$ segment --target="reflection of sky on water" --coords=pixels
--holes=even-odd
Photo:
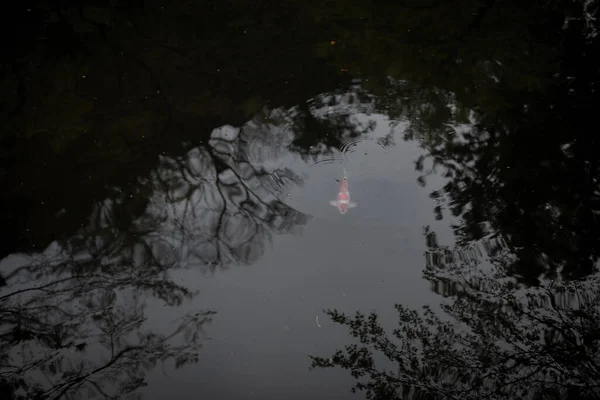
[[[443,184],[443,179],[431,176],[425,189],[418,185],[414,162],[422,152],[417,143],[401,141],[402,126],[395,126],[396,146],[382,147],[376,140],[390,133],[389,122],[381,115],[353,114],[358,121],[376,121],[375,129],[363,137],[342,157],[324,155],[329,162],[314,162],[292,157],[287,165],[304,180],[302,186],[290,186],[285,193],[287,204],[312,217],[300,236],[276,236],[270,249],[252,266],[217,275],[207,280],[196,270],[181,272],[182,282],[193,282],[199,290],[198,298],[184,305],[178,312],[203,305],[219,310],[219,317],[208,330],[211,339],[206,341],[198,367],[191,367],[170,378],[173,385],[183,385],[186,399],[201,395],[222,398],[280,398],[303,399],[320,392],[328,398],[348,398],[349,377],[339,371],[308,371],[308,354],[325,354],[347,338],[347,333],[331,322],[321,310],[331,307],[349,311],[376,309],[385,323],[392,324],[397,316],[390,304],[397,302],[414,307],[430,303],[435,307],[439,297],[431,292],[428,283],[422,279],[425,245],[423,226],[428,224],[436,230],[442,243],[451,244],[452,238],[447,219],[436,222],[429,193]],[[337,194],[342,168],[347,168],[352,197],[360,205],[342,217],[327,202]],[[161,310],[151,316],[157,328],[163,325],[171,311]],[[169,385],[148,388],[150,393],[167,395]]]
[[[419,186],[414,161],[424,154],[419,142],[401,140],[407,124],[394,122],[374,111],[369,103],[346,104],[343,96],[338,96],[339,107],[311,110],[321,118],[348,118],[360,135],[352,137],[353,132],[340,132],[346,139],[343,153],[336,149],[301,156],[292,149],[295,110],[274,110],[239,127],[223,126],[212,131],[209,147],[196,147],[180,158],[160,157],[157,168],[143,181],[151,190],[145,210],[125,231],[119,228],[117,208],[123,199],[109,199],[99,204],[88,225],[75,238],[62,244],[65,260],[75,253],[77,260],[88,261],[98,256],[104,264],[163,267],[169,279],[198,293],[196,297],[172,309],[156,299],[145,298],[148,320],[145,325],[152,331],[166,334],[175,317],[205,309],[219,311],[212,325],[207,328],[199,363],[165,377],[160,367],[149,376],[146,394],[150,399],[168,395],[176,384],[179,398],[216,397],[305,398],[317,393],[328,393],[328,398],[347,398],[350,380],[342,371],[308,371],[308,354],[325,354],[348,337],[344,329],[331,323],[322,311],[325,307],[346,310],[377,310],[385,323],[394,324],[396,316],[390,304],[396,301],[412,308],[439,301],[422,276],[426,249],[423,227],[428,224],[437,234],[439,244],[452,245],[453,236],[448,217],[436,221],[430,192],[443,186],[445,179],[436,174],[428,175],[426,187]],[[360,206],[341,216],[328,202],[336,196],[344,168],[348,173],[351,195]],[[247,267],[210,275],[204,272],[246,263]]]

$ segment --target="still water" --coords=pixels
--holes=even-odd
[[[1,108],[2,240],[0,244],[0,397],[10,399],[308,399],[600,399],[599,306],[600,199],[597,126],[599,64],[595,1],[560,2],[473,1],[337,2],[154,2],[48,2],[41,0],[11,10],[6,21],[19,22],[14,41],[7,45],[1,67]],[[342,214],[333,204],[346,179],[352,207]]]

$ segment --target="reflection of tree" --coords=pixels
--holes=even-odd
[[[185,316],[171,333],[160,334],[143,330],[145,297],[154,296],[176,307],[194,294],[171,280],[171,273],[176,269],[194,266],[210,270],[236,263],[253,263],[260,257],[272,234],[293,232],[307,221],[307,217],[286,205],[282,200],[290,186],[302,184],[302,179],[285,166],[292,154],[288,149],[294,136],[286,126],[273,120],[266,122],[259,117],[238,128],[227,126],[214,130],[207,145],[194,148],[182,157],[163,156],[155,170],[126,191],[114,189],[111,197],[96,205],[86,225],[75,236],[55,242],[43,256],[35,256],[18,268],[3,275],[4,293],[2,297],[2,380],[16,393],[36,394],[42,398],[57,398],[65,394],[91,393],[109,398],[133,391],[143,383],[144,371],[169,358],[179,365],[195,359],[199,344],[199,326],[210,318],[211,312]]]
[[[339,74],[310,56],[315,29],[305,29],[305,8],[282,4],[227,0],[215,5],[180,3],[164,6],[163,2],[152,0],[141,2],[95,2],[34,0],[26,7],[17,7],[2,13],[17,29],[0,70],[0,164],[3,183],[2,202],[12,212],[0,214],[1,224],[14,233],[0,244],[0,258],[14,251],[40,251],[59,236],[70,237],[98,201],[112,196],[111,187],[118,187],[125,191],[136,187],[140,176],[146,176],[154,168],[157,156],[180,154],[208,140],[213,127],[225,124],[240,125],[268,103],[273,107],[294,105],[319,92],[337,87]],[[297,78],[305,74],[311,77],[309,81]]]
[[[168,276],[168,271],[155,268],[151,265],[107,263],[100,254],[96,256],[77,254],[56,245],[46,251],[43,255],[31,257],[10,271],[3,271],[5,285],[0,293],[0,381],[2,397],[18,399],[101,398],[120,398],[145,384],[144,373],[158,364],[171,359],[179,367],[196,360],[201,338],[202,325],[210,320],[212,312],[199,312],[185,316],[174,322],[173,329],[165,333],[153,332],[144,327],[145,318],[145,298],[152,296],[162,300],[168,305],[177,305],[194,295],[189,290],[174,283]]]
[[[448,278],[439,272],[449,270],[455,270],[458,265],[466,265],[476,267],[485,268],[481,261],[490,258],[502,261],[502,266],[505,268],[514,262],[515,257],[505,251],[507,248],[507,244],[501,235],[489,235],[477,241],[470,242],[456,248],[451,248],[438,246],[436,234],[427,227],[424,232],[429,250],[425,253],[426,263],[424,271],[424,277],[430,281],[432,291],[445,297],[456,295],[463,288],[456,281]],[[503,254],[504,258],[499,258],[497,254]]]
[[[600,249],[598,215],[600,208],[599,168],[596,158],[599,149],[597,137],[588,130],[596,125],[594,111],[598,106],[598,67],[589,55],[598,53],[600,41],[591,34],[586,16],[573,21],[571,8],[565,13],[571,24],[561,34],[562,63],[541,67],[536,62],[530,68],[539,72],[536,85],[527,85],[528,90],[513,90],[522,83],[500,79],[495,91],[502,98],[494,107],[482,97],[479,104],[468,104],[463,94],[434,89],[413,91],[407,84],[395,82],[391,89],[394,93],[381,102],[401,115],[415,115],[407,138],[419,138],[429,155],[417,160],[417,169],[422,172],[421,183],[439,167],[450,180],[443,189],[432,193],[438,219],[444,218],[444,204],[460,220],[455,229],[458,239],[454,250],[438,245],[435,232],[425,229],[428,250],[424,275],[435,291],[447,297],[440,314],[427,307],[422,314],[396,304],[400,324],[390,335],[379,322],[377,314],[349,316],[336,311],[328,311],[333,320],[347,327],[358,342],[336,352],[332,358],[313,357],[314,367],[339,367],[349,370],[358,381],[355,387],[375,399],[562,399],[600,399],[600,296],[597,266]],[[538,19],[556,31],[566,16],[559,8]],[[427,100],[411,104],[410,93],[426,95]],[[545,45],[548,51],[557,42],[549,41]],[[487,16],[501,11],[492,6]],[[589,11],[596,3],[585,2]],[[531,45],[525,39],[518,47]],[[583,2],[573,2],[578,9]]]
[[[597,136],[589,132],[589,127],[596,125],[593,110],[599,103],[595,86],[598,80],[597,64],[588,55],[599,52],[600,40],[581,36],[582,31],[589,33],[584,19],[572,19],[562,39],[563,63],[559,65],[549,63],[536,74],[547,84],[525,91],[513,89],[506,80],[500,80],[497,85],[487,85],[482,89],[500,97],[493,108],[485,101],[475,105],[461,93],[428,86],[424,88],[414,84],[400,81],[390,81],[381,92],[378,108],[388,110],[390,114],[411,121],[404,138],[420,140],[427,153],[416,161],[416,168],[423,173],[418,182],[425,186],[428,174],[442,171],[449,181],[444,188],[430,194],[436,203],[435,212],[438,219],[442,219],[446,208],[462,221],[454,229],[460,245],[494,233],[499,234],[518,256],[507,268],[524,282],[535,285],[540,275],[554,276],[559,270],[564,277],[578,278],[593,272],[600,253],[600,226],[597,215],[600,209],[599,187],[600,169],[595,156],[600,148]]]
[[[332,153],[334,149],[344,151],[347,144],[375,130],[376,125],[375,121],[362,122],[357,119],[355,115],[364,113],[368,114],[374,111],[374,99],[358,86],[353,86],[350,91],[341,93],[336,92],[323,94],[314,97],[308,102],[301,105],[293,117],[293,127],[296,134],[293,143],[294,149],[307,159],[314,159]]]
[[[444,280],[447,286],[456,288],[452,302],[441,306],[450,319],[443,320],[427,307],[422,314],[396,304],[399,315],[399,325],[390,336],[378,321],[377,314],[348,316],[336,311],[328,311],[334,321],[346,326],[359,342],[336,352],[332,358],[313,357],[313,367],[339,367],[349,370],[358,381],[356,389],[367,392],[368,398],[379,399],[548,399],[587,399],[600,398],[600,322],[598,277],[590,278],[584,282],[553,281],[532,289],[515,290],[515,282],[504,273],[502,264],[511,254],[504,250],[492,254],[493,271],[486,273],[468,264],[454,264],[454,268],[438,269],[432,268],[427,272],[428,279]],[[394,373],[379,363],[383,357],[398,367]]]
[[[487,95],[501,98],[473,103],[479,98],[448,90],[452,85],[438,87],[389,78],[364,82],[363,88],[353,88],[353,96],[370,108],[395,119],[410,122],[404,134],[405,140],[419,140],[427,154],[416,160],[416,168],[423,173],[418,182],[425,187],[428,175],[441,170],[449,182],[443,189],[432,193],[437,218],[442,220],[446,209],[461,220],[455,231],[459,243],[464,244],[494,233],[503,235],[503,240],[519,254],[509,270],[523,281],[534,284],[542,273],[551,276],[560,270],[565,277],[577,278],[592,272],[600,250],[598,214],[598,164],[595,160],[599,146],[595,135],[587,134],[588,126],[594,126],[592,106],[599,103],[592,84],[597,80],[596,64],[586,56],[597,52],[598,41],[582,40],[580,27],[574,25],[572,29],[565,32],[564,56],[566,61],[561,65],[550,63],[535,66],[539,71],[535,74],[545,82],[544,86],[529,87],[527,91],[515,90],[505,78],[497,84],[486,84],[478,92],[489,91]],[[336,121],[341,130],[330,140],[338,140],[346,131],[361,135],[361,127],[352,129]],[[487,75],[494,75],[493,67],[480,66]],[[551,79],[559,70],[564,79]]]
[[[434,193],[437,217],[442,219],[446,197],[450,211],[464,221],[455,231],[463,241],[476,240],[492,232],[502,232],[508,244],[520,252],[511,271],[529,283],[535,283],[541,273],[554,273],[560,267],[565,275],[575,278],[591,273],[600,248],[597,215],[598,142],[588,129],[597,124],[593,117],[598,101],[594,87],[598,80],[597,62],[590,56],[600,51],[594,24],[598,1],[567,1],[522,3],[514,1],[473,0],[458,8],[452,2],[432,1],[424,9],[409,1],[372,5],[361,1],[313,3],[315,19],[329,27],[337,42],[334,47],[328,43],[317,46],[317,53],[335,65],[362,74],[364,89],[374,96],[375,109],[393,118],[406,120],[410,123],[404,139],[419,140],[429,155],[418,160],[416,166],[423,174],[418,183],[425,185],[428,172],[424,169],[427,161],[442,170],[451,181],[443,190]]]
[[[307,221],[307,217],[286,205],[282,200],[290,186],[302,184],[302,179],[285,166],[285,158],[292,156],[286,146],[291,143],[291,133],[283,126],[261,123],[254,120],[239,128],[227,126],[214,130],[208,146],[196,147],[180,158],[163,156],[155,170],[146,178],[141,178],[136,186],[125,191],[115,188],[113,196],[96,205],[88,223],[77,234],[62,242],[78,254],[102,259],[108,263],[144,265],[147,271],[165,271],[169,269],[196,266],[212,270],[216,267],[225,267],[233,263],[252,264],[262,255],[265,244],[270,241],[271,235],[294,232]]]
[[[461,218],[462,222],[454,228],[460,243],[476,240],[493,232],[500,232],[519,257],[509,269],[528,283],[535,283],[540,275],[546,273],[552,275],[561,270],[565,277],[577,278],[591,273],[600,253],[600,226],[596,215],[600,209],[599,184],[600,171],[595,155],[599,147],[595,135],[586,134],[587,124],[592,124],[589,104],[599,104],[584,93],[566,97],[559,91],[553,96],[531,97],[525,110],[508,110],[505,119],[486,114],[477,116],[471,125],[464,128],[451,127],[445,135],[441,134],[425,145],[435,168],[440,166],[450,180],[442,190],[432,193],[432,198],[439,202],[436,211],[441,219],[443,205],[446,200],[452,214]],[[425,156],[417,162],[417,168],[423,172],[423,182],[429,172],[424,167]]]
[[[350,73],[368,77],[368,88],[378,96],[386,92],[385,77],[391,76],[429,87],[439,87],[456,93],[460,101],[471,107],[475,105],[498,110],[504,103],[502,92],[495,83],[499,78],[511,91],[525,91],[543,87],[548,77],[543,73],[556,62],[550,42],[557,38],[556,21],[565,13],[552,7],[550,2],[532,2],[525,5],[517,1],[469,0],[460,7],[450,1],[427,1],[428,7],[417,7],[424,2],[417,1],[377,2],[376,6],[370,3],[357,0],[345,1],[311,2],[315,21],[326,26],[337,41],[334,47],[324,40],[315,48],[317,54],[326,58],[337,67],[347,69]],[[539,39],[539,32],[548,33],[543,41]]]
[[[156,186],[163,189],[154,195],[145,215],[135,229],[139,231],[148,243],[162,241],[162,248],[170,250],[172,262],[181,265],[192,265],[225,266],[233,262],[251,264],[260,257],[272,233],[287,233],[306,223],[307,217],[288,206],[281,200],[290,185],[301,184],[301,178],[282,164],[291,138],[290,133],[280,126],[263,124],[254,120],[239,128],[226,126],[213,131],[209,149],[202,147],[194,149],[180,160],[164,157],[153,178]]]

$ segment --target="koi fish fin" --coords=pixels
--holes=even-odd
[[[336,200],[332,200],[328,202],[333,206],[337,207],[339,204],[340,203]]]
[[[351,202],[349,204],[348,202],[348,207],[351,208],[353,208],[357,206],[358,204],[359,203]]]

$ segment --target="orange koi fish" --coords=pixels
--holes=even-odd
[[[339,192],[336,200],[331,200],[330,204],[338,208],[340,214],[345,214],[349,208],[353,208],[357,206],[357,203],[350,202],[350,195],[348,182],[347,175],[344,168],[344,176],[340,186]]]

